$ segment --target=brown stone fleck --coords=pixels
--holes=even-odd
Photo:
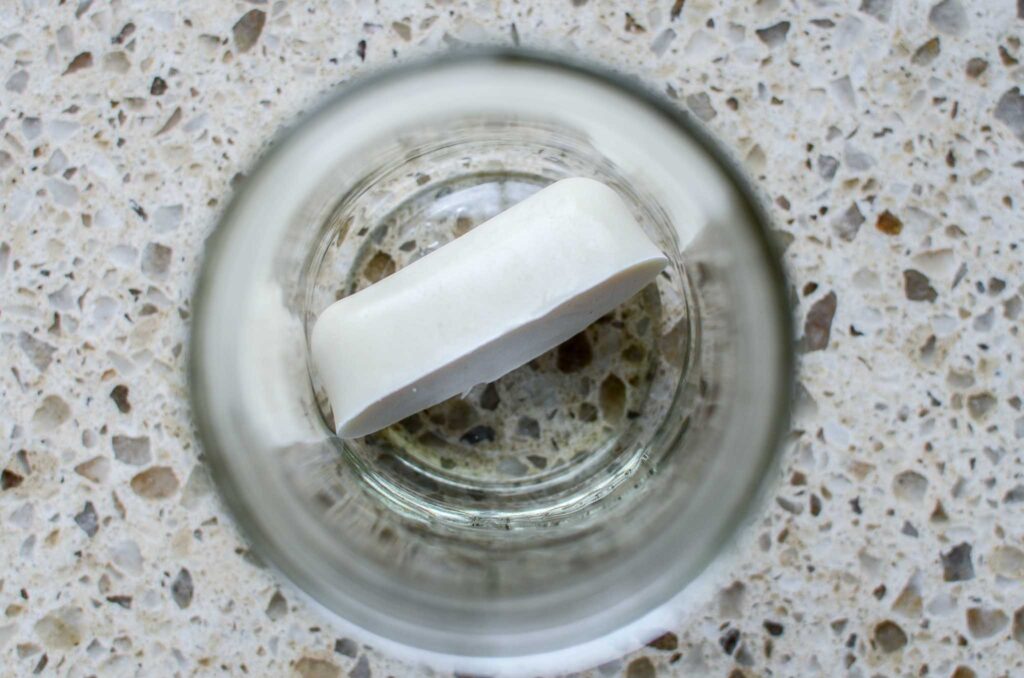
[[[629,12],[625,12],[625,23],[624,28],[627,33],[642,33],[646,32],[646,28],[637,22],[633,16]]]
[[[114,387],[110,392],[110,396],[121,413],[129,413],[131,410],[131,405],[128,399],[129,390],[126,385],[121,384]]]
[[[995,397],[990,392],[982,392],[970,395],[967,399],[967,410],[972,419],[979,421],[983,420],[997,404]]]
[[[335,664],[329,661],[306,656],[304,656],[295,663],[295,672],[302,678],[339,678],[341,675],[341,669]]]
[[[913,55],[911,60],[913,64],[923,66],[931,63],[939,55],[941,50],[940,39],[937,37],[933,37],[918,48]]]
[[[1020,644],[1024,645],[1024,607],[1020,607],[1014,614],[1011,635],[1014,640]]]
[[[1009,618],[1002,610],[994,608],[970,607],[966,613],[966,618],[968,629],[972,637],[976,639],[985,639],[993,637],[1003,631],[1009,623]]]
[[[0,475],[0,489],[4,490],[4,491],[15,488],[22,484],[24,478],[20,474],[5,468]]]
[[[396,265],[393,259],[387,254],[381,251],[377,251],[370,259],[365,266],[364,271],[364,276],[370,283],[375,283],[394,273],[396,269]]]
[[[988,68],[988,62],[984,59],[976,57],[971,59],[967,62],[966,69],[966,74],[971,78],[977,78],[983,74]]]
[[[876,625],[874,629],[874,639],[883,652],[890,653],[900,650],[907,644],[908,638],[904,630],[897,624],[889,620],[885,620]]]
[[[618,376],[611,374],[602,381],[599,391],[599,402],[601,411],[605,419],[612,422],[620,420],[624,413],[626,397],[626,386]]]
[[[878,217],[876,221],[876,228],[883,233],[890,235],[900,235],[903,225],[901,220],[886,209]]]
[[[648,646],[663,651],[675,651],[678,647],[678,637],[673,632],[666,632],[648,643]]]
[[[646,657],[640,657],[631,661],[626,670],[625,674],[626,678],[655,678],[656,674],[654,666],[650,659]]]
[[[165,499],[173,495],[179,487],[179,481],[171,468],[157,465],[135,475],[130,482],[131,487],[136,494],[144,498],[156,500]]]
[[[804,328],[804,349],[809,352],[827,348],[830,338],[831,328],[834,316],[837,309],[837,298],[835,292],[830,292],[813,304],[806,317]]]
[[[233,36],[237,47],[240,52],[245,52],[251,49],[257,42],[263,29],[266,19],[266,15],[263,10],[253,9],[242,16],[234,25],[232,29]]]
[[[156,132],[154,136],[160,136],[170,131],[179,123],[183,116],[182,111],[180,107],[176,107],[170,116],[160,129]]]
[[[91,52],[83,52],[74,57],[62,75],[72,74],[81,70],[92,67],[93,63],[93,58]]]
[[[106,480],[110,467],[110,462],[106,457],[98,456],[74,466],[75,472],[93,482],[98,484]]]
[[[397,33],[402,40],[408,42],[411,38],[411,29],[407,23],[395,21],[391,25],[392,29]]]
[[[557,368],[564,373],[573,373],[582,370],[592,362],[593,354],[590,342],[585,332],[580,332],[558,346],[557,351]]]
[[[683,10],[686,0],[675,0],[670,10],[670,21],[673,21],[679,17]]]
[[[158,76],[153,79],[150,89],[151,96],[160,96],[165,93],[168,87],[166,82]]]

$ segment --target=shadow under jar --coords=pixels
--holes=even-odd
[[[645,641],[669,603],[706,567],[754,504],[788,422],[792,346],[783,274],[768,242],[765,219],[746,183],[700,131],[665,103],[607,74],[535,54],[487,50],[401,67],[348,87],[278,141],[243,184],[210,241],[196,296],[192,359],[193,406],[207,458],[220,488],[255,549],[314,599],[380,645],[466,670],[559,669],[604,660]],[[309,357],[308,339],[316,318],[326,307],[436,249],[556,180],[577,176],[593,177],[615,188],[671,263],[645,290],[561,346],[507,375],[371,435],[344,442],[332,434],[330,408]]]

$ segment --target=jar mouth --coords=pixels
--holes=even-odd
[[[349,85],[278,140],[237,192],[208,244],[195,295],[190,381],[194,419],[215,481],[255,551],[345,624],[353,624],[378,646],[463,670],[502,671],[511,656],[523,672],[598,663],[647,640],[636,635],[667,612],[758,504],[788,420],[793,344],[783,271],[768,234],[767,217],[742,173],[701,127],[661,98],[618,76],[559,56],[521,50],[480,48],[403,65]],[[453,237],[461,209],[477,222],[502,201],[460,197],[460,191],[527,192],[559,177],[552,162],[541,173],[519,161],[433,175],[420,183],[407,166],[415,160],[441,166],[424,149],[461,156],[442,120],[482,120],[481,129],[520,145],[508,124],[540,119],[514,94],[534,91],[554,101],[554,126],[578,132],[598,153],[580,174],[599,176],[634,194],[636,209],[655,206],[670,227],[680,224],[684,202],[704,223],[693,243],[680,245],[674,267],[685,330],[677,335],[679,368],[656,393],[662,416],[624,455],[613,436],[596,443],[583,458],[555,466],[494,446],[458,443],[473,426],[509,427],[522,416],[540,425],[540,418],[513,408],[492,417],[493,410],[447,405],[417,425],[405,422],[372,439],[345,445],[331,435],[306,348],[311,322],[340,289],[323,281],[342,271],[347,293],[365,283],[367,269],[401,265],[420,253],[420,243],[403,253],[411,225],[452,195],[444,226]],[[583,506],[563,501],[588,473],[609,479]],[[616,495],[641,497],[609,522],[593,509]],[[371,146],[391,137],[405,153],[394,159]],[[667,171],[686,153],[696,169],[684,177]],[[663,304],[666,293],[655,288],[635,311]],[[644,123],[635,135],[616,127],[619,115]],[[408,137],[416,127],[438,137],[420,144]],[[472,465],[450,457],[466,449],[479,458]],[[594,110],[573,103],[567,90],[575,88]],[[650,505],[651,488],[663,491],[666,506]],[[686,446],[694,421],[708,425]],[[527,450],[533,429],[527,422],[520,437]],[[367,113],[380,115],[373,137]],[[690,402],[701,402],[700,415],[686,410]],[[705,479],[684,472],[707,468]],[[466,142],[474,157],[487,152]],[[748,364],[757,376],[737,374]],[[483,389],[469,396],[479,406]]]
[[[521,549],[563,538],[609,516],[602,512],[630,497],[620,486],[681,444],[677,428],[691,406],[683,393],[699,340],[699,313],[673,231],[662,209],[607,163],[587,139],[555,123],[494,114],[435,121],[402,130],[393,149],[380,149],[379,166],[366,168],[367,181],[338,201],[326,219],[303,270],[305,336],[308,344],[318,315],[337,299],[354,293],[426,255],[557,180],[579,175],[593,176],[616,188],[673,263],[652,284],[573,338],[500,379],[439,404],[372,435],[353,440],[333,440],[340,453],[382,505],[447,538],[492,549],[495,534],[501,535],[500,547]],[[311,360],[306,363],[324,427],[332,429],[331,407]]]

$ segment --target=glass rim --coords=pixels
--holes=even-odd
[[[723,524],[722,534],[698,571],[705,571],[749,519],[765,504],[770,481],[776,474],[784,437],[789,428],[796,367],[794,327],[787,296],[788,284],[780,249],[770,233],[773,222],[753,182],[726,148],[700,122],[639,79],[600,64],[559,53],[528,48],[473,47],[393,65],[342,84],[325,93],[313,109],[298,116],[275,133],[267,151],[252,161],[252,171],[271,165],[300,129],[326,116],[352,98],[391,81],[444,66],[471,63],[517,64],[557,70],[610,86],[665,119],[684,136],[692,139],[723,173],[744,203],[743,209],[751,215],[750,223],[736,224],[761,255],[775,307],[768,312],[775,318],[779,391],[786,395],[764,405],[774,410],[770,432],[751,461],[756,465],[749,499]],[[218,442],[217,426],[206,405],[210,394],[205,365],[210,356],[204,355],[198,338],[203,334],[208,311],[211,282],[220,260],[230,254],[225,245],[229,233],[242,225],[232,216],[251,191],[251,182],[244,182],[235,191],[205,243],[192,297],[193,314],[188,359],[189,402],[200,448],[217,489],[242,536],[256,553],[334,621],[354,628],[400,656],[403,648],[415,648],[417,658],[437,652],[384,637],[351,622],[316,598],[325,591],[321,582],[296,567],[277,539],[267,532],[255,517],[253,505],[230,471],[229,455]]]

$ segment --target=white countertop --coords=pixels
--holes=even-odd
[[[372,68],[465,43],[496,42],[565,49],[630,72],[689,108],[738,154],[759,180],[785,240],[801,329],[809,316],[819,349],[800,355],[801,398],[774,505],[738,548],[720,586],[656,646],[593,670],[593,676],[1019,675],[1024,669],[1024,345],[1021,340],[1024,149],[1024,18],[1020,2],[826,0],[738,2],[687,0],[674,18],[669,0],[638,10],[599,0],[537,2],[116,2],[11,0],[0,7],[0,356],[0,436],[4,441],[0,500],[0,663],[6,675],[196,675],[402,676],[420,673],[336,634],[324,618],[251,557],[198,460],[185,383],[190,297],[197,263],[235,178],[248,169],[273,134],[332,87]]]

